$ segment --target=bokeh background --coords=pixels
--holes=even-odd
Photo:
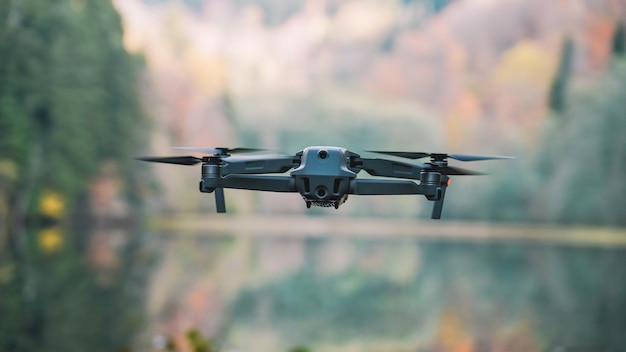
[[[260,0],[6,0],[0,3],[0,351],[619,351],[626,345],[626,184],[626,1],[617,0],[417,0],[389,1],[297,0],[287,2]],[[454,165],[490,172],[490,176],[453,177],[441,221],[428,220],[431,204],[422,197],[353,197],[339,209],[307,209],[298,195],[226,190],[228,215],[216,215],[213,196],[197,192],[198,168],[136,162],[137,155],[179,155],[171,146],[260,147],[291,154],[311,145],[335,145],[355,150],[390,150],[512,155],[513,160]]]

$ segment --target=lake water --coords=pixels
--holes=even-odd
[[[220,347],[220,351],[287,351],[299,345],[315,351],[621,351],[626,344],[626,249],[623,245],[579,244],[518,239],[456,238],[392,233],[362,236],[316,232],[291,235],[282,229],[279,233],[225,233],[208,230],[128,230],[109,228],[70,230],[54,229],[32,230],[0,258],[0,351],[60,350],[67,351],[160,351],[169,343],[186,346],[185,334],[193,328]]]
[[[181,334],[192,325],[215,339],[225,351],[285,351],[294,346],[306,346],[313,351],[561,351],[620,350],[626,343],[626,254],[623,248],[523,241],[444,239],[398,236],[351,237],[320,234],[315,236],[265,235],[245,236],[204,233],[186,234],[166,232],[156,234],[147,241],[159,259],[151,281],[149,311],[160,322],[151,328],[167,334]]]

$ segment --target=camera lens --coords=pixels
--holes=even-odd
[[[326,197],[327,193],[327,191],[325,187],[321,186],[316,189],[316,194],[319,199],[322,199]]]

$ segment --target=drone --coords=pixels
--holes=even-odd
[[[393,151],[366,151],[370,153],[389,156],[385,158],[366,158],[345,148],[330,146],[310,146],[293,155],[273,154],[258,155],[253,153],[266,150],[253,148],[238,148],[174,147],[176,149],[209,154],[200,158],[194,156],[142,157],[137,159],[142,161],[183,165],[192,165],[201,164],[201,178],[199,184],[199,191],[205,193],[215,193],[216,208],[218,213],[226,213],[224,188],[277,192],[298,192],[304,200],[307,207],[332,207],[336,209],[346,201],[349,195],[423,195],[430,201],[434,202],[431,219],[440,219],[447,187],[450,185],[450,176],[465,175],[484,175],[483,173],[448,165],[448,158],[463,162],[512,158],[507,156],[486,156],[455,154]],[[367,178],[357,177],[362,170],[373,177]],[[426,163],[418,163],[413,160],[431,158]]]

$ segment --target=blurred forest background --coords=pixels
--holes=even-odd
[[[444,213],[444,219],[580,226],[626,226],[626,65],[626,2],[618,0],[543,1],[537,0],[422,0],[382,1],[298,0],[293,1],[125,0],[7,0],[0,2],[0,351],[81,351],[87,344],[102,352],[130,348],[147,323],[142,311],[154,255],[141,244],[139,225],[147,218],[170,214],[213,214],[213,199],[196,191],[197,169],[142,165],[133,160],[138,155],[172,155],[171,146],[230,146],[265,147],[292,154],[310,145],[336,145],[358,150],[376,149],[514,155],[516,160],[470,165],[492,176],[453,178]],[[426,218],[431,206],[423,198],[387,197],[353,199],[336,212],[307,208],[298,196],[235,191],[225,192],[230,214],[254,214],[410,218]],[[311,274],[304,269],[275,285],[230,288],[229,294],[242,289],[234,302],[232,320],[247,320],[246,309],[261,296],[305,285]],[[341,284],[328,279],[321,284],[340,291]],[[366,282],[359,288],[377,290],[375,282]],[[446,312],[443,316],[457,325],[457,317]],[[610,268],[616,258],[602,264]]]
[[[574,1],[545,3],[541,1],[458,1],[430,0],[391,2],[327,1],[291,1],[285,5],[268,1],[207,2],[199,1],[114,1],[123,18],[125,48],[146,58],[148,113],[154,117],[150,151],[166,156],[173,145],[239,145],[268,147],[290,154],[310,145],[336,145],[356,149],[420,150],[515,155],[516,161],[479,166],[495,173],[491,178],[455,178],[445,218],[625,225],[626,187],[619,176],[626,167],[624,133],[624,31],[625,7],[622,1]],[[212,202],[191,188],[179,173],[195,177],[195,171],[154,167],[166,196],[163,203],[154,205],[163,210],[210,210]],[[229,191],[230,211],[305,212],[298,197],[283,197],[278,202],[273,194],[252,195]],[[347,203],[344,212],[354,215],[415,217],[424,202],[407,199],[380,199]],[[181,193],[187,201],[180,205]]]

